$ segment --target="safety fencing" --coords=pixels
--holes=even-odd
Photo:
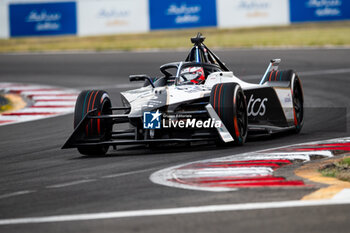
[[[286,25],[294,23],[342,20],[350,19],[350,0],[345,0],[0,0],[0,38],[28,36],[75,35],[81,36],[147,32],[153,30],[207,27],[229,28]]]

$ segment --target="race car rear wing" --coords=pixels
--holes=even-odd
[[[262,85],[265,79],[269,72],[278,70],[278,67],[281,61],[281,59],[272,59],[270,62],[270,63],[266,71],[259,84]]]

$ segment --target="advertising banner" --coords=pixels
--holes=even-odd
[[[253,27],[258,26],[281,25],[289,25],[289,9],[288,0],[221,0],[217,0],[218,14],[218,26],[222,28],[237,27]]]
[[[23,36],[55,35],[72,34],[76,34],[77,29],[76,20],[76,2],[54,2],[52,3],[32,3],[28,4],[24,3],[12,4],[9,5],[10,31],[10,37]]]
[[[149,2],[150,26],[151,30],[164,29],[187,28],[209,26],[217,26],[216,7],[216,0],[171,0],[167,1],[151,0]]]
[[[0,38],[8,38],[9,36],[8,19],[8,6],[6,2],[4,1],[0,1]]]
[[[148,4],[148,0],[102,0],[98,1],[94,0],[78,0],[78,35],[116,34],[123,33],[146,32],[149,30]]]
[[[290,8],[291,22],[319,21],[341,20],[350,19],[350,0],[297,0],[299,1],[290,0]]]

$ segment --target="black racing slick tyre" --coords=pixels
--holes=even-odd
[[[291,81],[291,79],[293,75],[293,73],[296,73],[292,70],[273,70],[275,71],[270,71],[266,76],[264,82],[279,81]]]
[[[222,83],[214,85],[211,91],[210,102],[216,112],[231,135],[234,139],[233,144],[239,145],[243,145],[247,139],[248,127],[247,104],[246,101],[245,96],[239,84],[235,83]]]
[[[112,114],[111,105],[111,101],[107,92],[102,90],[83,90],[79,95],[76,102],[74,116],[74,128],[76,128],[82,120],[87,113],[92,110],[97,109],[94,115],[107,115]],[[88,121],[88,122],[83,132],[83,138],[88,139],[98,139],[102,141],[108,140],[111,136],[112,126],[110,119],[92,119]],[[77,148],[80,154],[91,156],[94,155],[104,155],[107,153],[109,146],[107,145],[100,146],[80,146]]]
[[[297,134],[298,133],[300,132],[303,126],[304,120],[304,99],[301,81],[300,79],[294,70],[281,70],[283,71],[275,70],[277,71],[272,71],[268,73],[263,83],[268,82],[276,82],[280,81],[289,82],[290,88],[291,88],[293,104],[294,124],[294,130]]]
[[[304,100],[302,86],[301,82],[298,76],[294,73],[291,84],[292,95],[293,103],[294,119],[295,133],[299,133],[301,130],[303,126],[304,120]]]

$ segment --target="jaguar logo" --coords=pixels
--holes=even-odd
[[[264,99],[258,98],[254,99],[254,97],[255,96],[251,95],[249,100],[248,103],[248,110],[247,108],[248,112],[248,116],[255,116],[253,117],[260,115],[260,116],[264,116],[266,112],[266,108],[265,103],[269,100],[266,98],[262,98]]]

